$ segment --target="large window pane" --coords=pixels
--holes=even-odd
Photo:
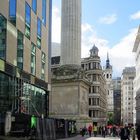
[[[32,8],[35,13],[36,13],[37,9],[37,0],[32,0]]]
[[[37,34],[40,38],[41,36],[41,21],[38,17],[37,22]]]
[[[41,21],[38,17],[37,22],[37,47],[40,48],[41,48]]]
[[[9,0],[9,16],[11,23],[15,25],[16,23],[16,0]]]
[[[17,39],[17,66],[21,69],[23,69],[23,34],[19,31],[18,30]]]
[[[35,75],[36,67],[36,48],[34,44],[32,42],[31,55],[31,72],[34,76]]]
[[[25,35],[29,40],[30,38],[30,29],[31,15],[31,9],[28,3],[26,1],[25,14]]]
[[[31,14],[31,10],[29,5],[26,1],[26,8],[25,12],[27,13],[25,13],[26,15],[25,19],[26,17],[25,21],[28,26],[30,26]]]
[[[46,24],[46,0],[42,0],[42,22],[45,26]]]
[[[16,17],[16,0],[9,0],[9,16],[12,17]]]
[[[1,59],[5,59],[6,55],[6,24],[7,22],[5,18],[0,14],[0,57]]]
[[[46,60],[46,56],[44,52],[42,52],[41,61],[42,61],[41,72],[41,79],[44,80],[45,80],[45,72]]]

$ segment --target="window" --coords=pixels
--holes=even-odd
[[[93,111],[89,110],[89,117],[92,117],[92,112]]]
[[[46,0],[42,0],[42,22],[46,27]]]
[[[6,57],[6,26],[7,22],[5,18],[0,14],[0,57],[1,59],[5,59]]]
[[[99,105],[99,98],[97,98],[97,105]]]
[[[45,68],[46,60],[46,56],[44,52],[42,52],[42,56],[41,59],[42,63],[41,72],[41,79],[44,80],[45,80]]]
[[[84,69],[84,64],[82,64],[82,68]]]
[[[107,74],[107,80],[109,78],[109,74]]]
[[[32,42],[31,47],[31,72],[34,76],[35,75],[36,67],[36,48],[34,44]]]
[[[30,29],[31,15],[31,9],[28,3],[26,1],[25,10],[25,35],[29,40],[30,38]]]
[[[96,93],[96,87],[94,85],[92,88],[92,92],[95,93]]]
[[[88,64],[88,68],[90,71],[91,67],[91,63]]]
[[[89,87],[89,93],[91,93],[91,87]]]
[[[9,0],[9,18],[12,24],[16,25],[16,0]]]
[[[93,69],[96,69],[96,62],[93,62]]]
[[[17,67],[20,67],[18,68],[23,69],[23,35],[19,30],[17,33]]]
[[[41,21],[39,17],[37,20],[37,36],[41,37]]]
[[[37,47],[40,48],[41,48],[41,21],[38,17],[37,22]]]
[[[37,0],[32,0],[32,8],[35,13],[36,13],[37,9]]]
[[[89,105],[91,105],[91,98],[89,98]]]
[[[94,81],[98,80],[96,78],[96,74],[93,74],[93,81]]]

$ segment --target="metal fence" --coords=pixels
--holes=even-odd
[[[26,137],[24,136],[29,137],[36,140],[54,140],[56,139],[70,137],[76,134],[76,122],[72,120],[59,119],[55,118],[46,118],[36,117],[36,121],[34,125],[31,124],[31,118],[32,116],[24,114],[16,114],[11,117],[14,119],[12,119],[10,135],[12,136],[21,137],[19,136]],[[0,114],[0,134],[3,135],[4,133],[4,115],[3,118]],[[3,124],[3,128],[2,126],[1,124]]]

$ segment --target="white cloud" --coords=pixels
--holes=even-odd
[[[132,20],[140,19],[140,11],[137,11],[137,12],[131,15],[130,18]]]
[[[108,49],[107,47],[108,45],[108,41],[102,38],[98,37],[95,29],[90,25],[86,23],[87,24],[82,24],[82,55],[81,53],[82,57],[82,58],[90,56],[89,55],[89,51],[94,44],[98,47],[98,46],[102,46],[102,51],[103,49],[102,53],[106,53]],[[87,27],[89,28],[86,28]]]
[[[120,40],[117,44],[112,47],[109,46],[109,41],[103,38],[99,37],[97,33],[95,28],[89,24],[88,23],[84,23],[83,25],[82,23],[82,41],[81,45],[82,45],[81,51],[82,49],[81,54],[82,58],[90,56],[89,55],[89,51],[93,45],[94,44],[98,47],[99,51],[99,55],[101,59],[102,65],[103,67],[103,63],[105,65],[106,58],[107,56],[107,52],[109,52],[110,62],[113,67],[113,75],[116,76],[121,76],[122,70],[127,66],[134,66],[135,64],[134,57],[134,53],[132,53],[132,50],[134,43],[137,31],[137,29],[133,29],[129,31],[129,33]],[[59,10],[55,7],[53,8],[52,27],[52,42],[55,42],[60,43],[60,36],[61,26],[60,14]]]
[[[60,35],[61,31],[61,17],[59,9],[57,7],[53,7],[52,10],[52,42],[55,42],[60,43],[61,37],[61,33]]]
[[[116,22],[117,19],[117,15],[115,14],[110,14],[112,15],[108,15],[100,18],[99,21],[100,23],[105,24],[114,24],[112,23]]]
[[[95,32],[91,32],[89,36],[85,36],[85,31],[83,32],[82,37],[82,57],[88,57],[89,55],[89,51],[95,42],[95,44],[99,50],[99,55],[101,59],[102,65],[102,66],[105,65],[106,58],[107,56],[107,52],[109,52],[110,62],[113,67],[113,76],[121,76],[122,72],[123,69],[127,66],[134,66],[135,64],[135,60],[134,53],[132,53],[132,51],[136,35],[137,31],[137,29],[131,29],[128,34],[120,40],[117,44],[110,48],[109,46],[109,42],[108,41],[104,39],[99,37]],[[89,30],[86,31],[89,32]]]

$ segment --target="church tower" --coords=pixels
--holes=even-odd
[[[110,113],[113,114],[114,110],[114,101],[113,96],[114,98],[113,94],[113,90],[112,75],[112,66],[110,64],[109,55],[107,52],[107,57],[106,64],[104,68],[104,76],[106,80],[107,88],[108,91],[107,96],[107,110],[109,115]]]

